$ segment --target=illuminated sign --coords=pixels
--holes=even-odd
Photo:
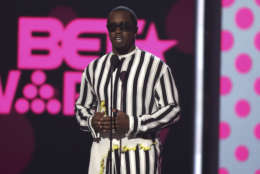
[[[57,18],[20,17],[18,23],[18,35],[17,66],[18,70],[10,70],[5,85],[0,78],[0,114],[9,114],[13,108],[17,113],[24,114],[30,111],[36,114],[41,114],[45,112],[53,115],[61,113],[66,116],[72,116],[74,113],[74,103],[78,95],[76,87],[80,82],[83,69],[93,60],[99,57],[103,53],[111,51],[112,46],[109,40],[108,34],[106,30],[106,19],[87,18],[81,19],[76,19],[70,22],[65,28]],[[177,40],[163,40],[159,39],[154,23],[149,24],[147,32],[144,33],[144,29],[147,24],[145,20],[138,20],[138,35],[145,34],[145,38],[136,40],[136,45],[140,48],[151,52],[164,60],[163,55],[164,52],[177,44]],[[63,64],[76,71],[61,70],[64,77],[57,77],[57,79],[63,78],[62,91],[61,96],[54,95],[59,88],[47,82],[49,80],[45,71],[59,70]],[[20,84],[22,72],[26,70],[33,70],[30,78],[30,82],[23,86],[18,85]],[[16,98],[18,88],[22,88],[22,97]]]

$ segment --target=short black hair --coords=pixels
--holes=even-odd
[[[112,9],[109,14],[110,14],[115,11],[125,11],[129,13],[132,21],[135,26],[137,27],[137,17],[134,11],[131,9],[125,6],[119,5],[121,6],[118,6]],[[107,22],[109,17],[108,15]]]

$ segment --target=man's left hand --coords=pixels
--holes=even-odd
[[[120,134],[124,134],[128,132],[129,128],[129,118],[127,114],[121,111],[118,111],[117,114],[116,119],[115,117],[116,132]]]

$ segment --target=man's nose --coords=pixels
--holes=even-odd
[[[121,33],[121,27],[119,26],[117,26],[115,32],[117,33]]]

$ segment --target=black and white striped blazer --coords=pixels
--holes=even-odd
[[[119,58],[121,62],[119,67],[117,68],[111,74],[111,65],[110,60],[113,53],[106,54],[90,63],[85,69],[83,73],[82,78],[79,97],[75,105],[76,117],[81,127],[91,132],[94,139],[97,135],[91,125],[91,121],[95,111],[99,111],[101,101],[105,102],[108,115],[111,115],[111,107],[125,112],[129,117],[130,122],[128,135],[134,136],[140,133],[155,132],[173,123],[179,119],[180,108],[178,100],[178,92],[170,68],[162,61],[157,57],[148,52],[136,48],[135,50],[125,55],[120,55]],[[120,76],[122,76],[122,71],[126,76],[123,82]],[[112,89],[112,97],[111,94],[111,87]],[[111,86],[112,79],[113,81]]]

